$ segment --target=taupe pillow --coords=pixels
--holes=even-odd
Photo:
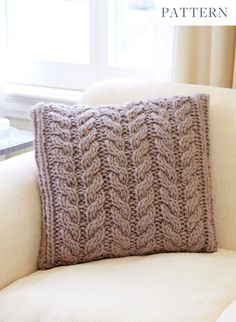
[[[161,252],[212,252],[216,250],[216,241],[212,207],[209,160],[208,117],[208,95],[198,94],[191,97],[176,97],[134,102],[120,106],[101,106],[94,108],[86,106],[76,106],[72,108],[57,104],[39,104],[31,111],[35,129],[36,157],[38,167],[42,206],[42,237],[39,258],[39,268],[43,269],[61,265],[73,264],[110,257],[151,254]]]

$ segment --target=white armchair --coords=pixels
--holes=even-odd
[[[192,85],[171,84],[167,85],[149,81],[123,80],[114,80],[95,84],[84,93],[80,103],[91,105],[126,102],[132,100],[182,94],[186,95],[201,92],[210,94],[210,131],[212,180],[216,227],[219,250],[212,254],[200,254],[176,253],[114,259],[107,259],[95,262],[51,269],[46,271],[37,271],[37,260],[40,238],[40,218],[41,212],[36,167],[33,153],[29,153],[4,161],[0,163],[0,322],[104,321],[108,322],[156,321],[181,322],[236,321],[236,306],[233,302],[236,298],[236,90]]]

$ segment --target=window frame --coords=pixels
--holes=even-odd
[[[109,7],[109,0],[105,0],[101,1],[102,5],[99,6],[98,10],[98,14],[100,34],[104,36],[100,38],[99,55],[98,54],[99,60],[99,80],[111,78],[123,78],[150,79],[155,79],[156,72],[155,68],[150,69],[134,68],[119,67],[113,66],[109,66],[108,61],[109,61],[108,56],[109,55],[108,50],[109,35],[108,34],[109,23],[108,19]],[[103,18],[104,12],[106,19]]]
[[[9,57],[6,58],[6,68],[5,81],[8,83],[56,88],[61,88],[75,90],[79,90],[84,89],[97,80],[97,54],[96,56],[97,48],[97,0],[90,0],[90,17],[89,21],[90,27],[90,44],[89,48],[90,56],[90,63],[88,64],[66,63],[37,60],[30,61]],[[5,8],[6,20],[8,20],[9,11],[8,11],[7,0],[3,0],[5,3]],[[6,39],[8,38],[7,33],[7,23],[6,26]],[[6,41],[6,47],[7,45],[7,39]]]
[[[155,66],[149,69],[109,66],[108,61],[108,47],[109,37],[108,33],[109,23],[108,19],[109,5],[109,0],[90,0],[90,64],[63,63],[42,61],[24,61],[17,59],[6,59],[6,68],[8,71],[5,78],[5,82],[12,84],[28,85],[33,86],[53,88],[59,88],[69,90],[83,90],[95,82],[111,78],[125,78],[148,79],[157,79],[158,72]],[[6,4],[8,0],[0,0],[5,2],[6,15],[8,15]]]

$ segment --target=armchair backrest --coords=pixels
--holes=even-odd
[[[122,80],[115,80],[99,83],[89,88],[82,97],[81,103],[93,105],[115,103],[122,103],[133,100],[151,98],[159,96],[188,95],[198,92],[210,93],[210,125],[211,159],[213,193],[217,233],[219,247],[236,250],[236,122],[236,90],[190,85],[164,85],[148,81]],[[29,153],[4,161],[0,163],[0,289],[17,279],[31,273],[37,269],[37,261],[41,231],[41,211],[36,166],[33,153]]]
[[[236,89],[228,89],[206,86],[179,84],[162,84],[152,81],[145,81],[121,79],[98,83],[88,89],[84,94],[81,100],[82,103],[91,105],[106,104],[119,104],[133,100],[144,99],[148,99],[160,96],[189,95],[196,93],[206,93],[210,95],[210,109],[209,113],[210,123],[211,161],[212,182],[214,205],[217,234],[218,243],[219,247],[232,249],[236,250]]]

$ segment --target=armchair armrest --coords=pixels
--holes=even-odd
[[[37,269],[37,260],[40,238],[40,201],[37,180],[37,171],[33,153],[31,152],[0,162],[0,289],[6,286],[17,279],[27,275],[33,272]]]

